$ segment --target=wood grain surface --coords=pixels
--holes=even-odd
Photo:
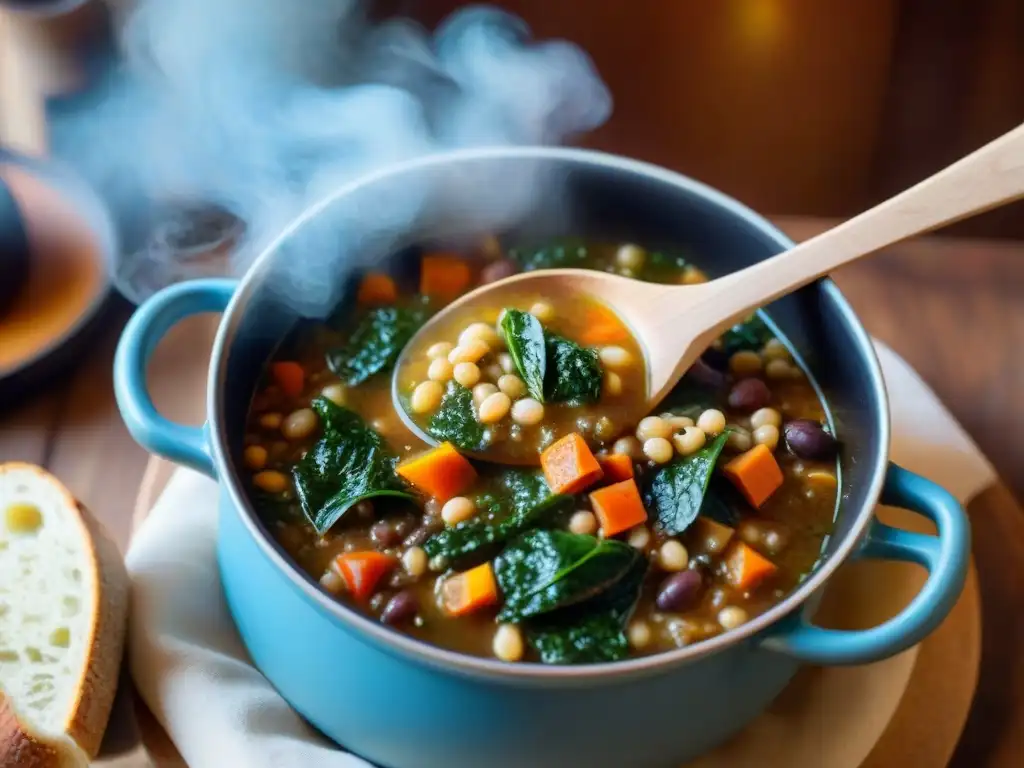
[[[1017,659],[1024,640],[1024,515],[1013,495],[1024,496],[1024,451],[1020,450],[1020,437],[1024,432],[1024,370],[1020,351],[1024,346],[1024,303],[1018,299],[1024,289],[1024,244],[926,238],[897,246],[840,271],[835,277],[870,332],[894,348],[921,374],[990,458],[1005,481],[970,505],[974,527],[974,551],[982,600],[982,666],[975,704],[952,763],[956,768],[1024,765],[1024,666]],[[41,463],[57,474],[105,522],[122,546],[128,541],[133,502],[149,456],[129,438],[118,415],[111,388],[111,361],[118,334],[128,311],[115,311],[108,334],[77,370],[27,402],[0,404],[0,460],[17,459]],[[831,224],[820,220],[779,219],[780,225],[798,241]],[[201,326],[181,325],[174,333],[196,334]],[[159,372],[150,372],[154,387],[161,384]]]

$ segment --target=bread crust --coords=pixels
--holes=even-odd
[[[58,479],[38,466],[19,462],[0,464],[0,474],[11,472],[27,472],[58,489],[68,508],[77,511],[76,520],[95,579],[96,591],[89,598],[90,621],[85,656],[86,661],[75,686],[76,695],[63,730],[90,759],[97,756],[108,723],[117,688],[124,646],[129,602],[129,581],[121,553],[101,525]],[[0,692],[0,766],[37,766],[51,768],[80,763],[54,762],[63,750],[60,745],[46,743],[45,737],[37,736],[19,719],[12,704],[6,701]]]

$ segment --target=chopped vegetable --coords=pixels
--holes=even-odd
[[[629,656],[629,646],[624,631],[637,603],[648,567],[646,559],[638,557],[633,566],[623,577],[604,592],[582,603],[529,620],[527,624],[527,639],[540,655],[542,663],[594,663],[620,660]]]
[[[625,454],[612,454],[597,459],[603,471],[604,475],[603,479],[610,482],[618,482],[634,478],[634,468],[632,458]]]
[[[692,526],[694,546],[694,552],[702,552],[712,555],[716,555],[725,551],[735,533],[735,529],[720,523],[708,517],[702,515],[695,520]]]
[[[485,426],[478,421],[474,409],[472,393],[469,389],[454,381],[450,381],[447,385],[441,404],[428,423],[426,431],[437,440],[450,442],[458,448],[467,451],[483,451],[488,444]]]
[[[598,346],[621,343],[629,339],[629,332],[617,315],[606,307],[594,307],[589,310],[585,319],[585,328],[578,338],[579,343],[585,346]]]
[[[395,558],[385,554],[374,551],[359,551],[340,554],[334,560],[335,567],[343,578],[349,592],[359,601],[365,601],[373,595],[379,580],[397,564]]]
[[[395,474],[396,458],[378,434],[366,425],[356,413],[323,397],[317,397],[311,404],[323,428],[323,435],[292,468],[295,489],[304,513],[321,537],[355,504],[365,499],[385,497],[414,501],[406,486]]]
[[[594,511],[600,522],[601,528],[607,538],[646,522],[647,514],[634,479],[630,478],[590,493],[590,500]]]
[[[491,523],[484,520],[475,520],[441,530],[425,542],[423,547],[429,557],[439,556],[456,560],[501,544],[527,530],[538,527],[557,524],[560,518],[567,517],[573,510],[573,497],[566,495],[554,495],[532,505],[516,508],[510,516],[498,523]]]
[[[420,491],[442,502],[460,494],[472,485],[477,476],[472,464],[460,454],[450,442],[446,442],[431,450],[404,462],[397,467],[397,473]]]
[[[546,357],[546,370],[544,382],[544,393],[547,400],[553,402],[564,402],[574,407],[587,403],[597,402],[600,397],[603,378],[603,373],[596,350],[584,348],[574,342],[552,333],[545,333]]]
[[[397,299],[397,290],[394,280],[386,274],[372,272],[365,275],[361,282],[357,297],[358,303],[364,305],[384,305],[393,304]]]
[[[471,278],[470,269],[466,261],[452,254],[440,253],[433,253],[422,256],[421,265],[420,291],[422,295],[445,300],[450,300],[462,294],[470,284]]]
[[[541,453],[540,462],[549,486],[553,493],[578,493],[597,481],[602,477],[603,471],[581,435],[574,432],[562,438],[551,445]]]
[[[656,521],[656,526],[664,533],[672,536],[680,534],[694,522],[700,512],[716,462],[730,434],[726,431],[695,453],[678,459],[658,469],[650,482],[647,492],[647,506]]]
[[[279,361],[271,364],[270,369],[273,380],[285,395],[289,397],[298,397],[303,391],[305,384],[305,371],[299,363],[291,361]]]
[[[509,352],[521,377],[525,383],[531,396],[540,402],[544,403],[544,383],[546,367],[546,353],[544,329],[538,319],[530,313],[514,309],[506,309],[501,322],[501,326]]]
[[[426,305],[405,307],[379,307],[368,310],[357,323],[346,344],[340,348],[331,350],[326,355],[327,365],[347,386],[353,387],[390,368],[395,364],[401,351],[427,318],[428,313]]]
[[[442,600],[445,611],[452,616],[461,616],[494,605],[498,602],[499,595],[491,563],[487,562],[469,570],[449,577],[442,586]]]
[[[636,549],[622,542],[554,530],[532,530],[512,541],[495,561],[495,573],[504,598],[504,604],[497,620],[517,622],[528,616],[535,616],[586,600],[603,591],[623,577],[642,556]]]
[[[723,560],[725,565],[727,583],[738,590],[751,590],[760,584],[763,580],[776,572],[778,567],[745,543],[736,541],[730,547]]]
[[[723,469],[723,473],[733,482],[752,506],[759,508],[783,483],[783,474],[771,450],[765,445],[757,445],[729,462]]]

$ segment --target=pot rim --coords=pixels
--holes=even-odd
[[[826,277],[818,282],[852,330],[867,367],[879,408],[875,415],[880,447],[863,508],[834,553],[780,603],[738,628],[687,647],[621,661],[574,666],[533,663],[511,664],[440,648],[394,630],[329,597],[309,576],[299,569],[264,530],[231,465],[229,441],[222,425],[223,395],[228,346],[233,341],[241,316],[262,272],[261,267],[290,236],[340,198],[395,176],[453,163],[487,160],[552,160],[624,172],[683,189],[739,219],[787,249],[794,242],[754,210],[710,186],[679,173],[645,162],[590,149],[538,146],[498,146],[446,151],[392,165],[344,184],[299,215],[261,251],[242,278],[223,315],[214,342],[207,393],[208,437],[217,473],[239,515],[261,549],[287,579],[316,607],[347,631],[355,631],[382,650],[416,660],[443,671],[516,683],[533,682],[597,683],[668,670],[749,640],[800,608],[854,552],[872,518],[883,485],[890,434],[888,397],[872,340],[834,282]]]

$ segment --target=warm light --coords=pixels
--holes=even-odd
[[[781,35],[783,23],[782,0],[735,0],[737,11],[737,19],[739,27],[746,41],[755,45],[765,45],[776,41]]]

